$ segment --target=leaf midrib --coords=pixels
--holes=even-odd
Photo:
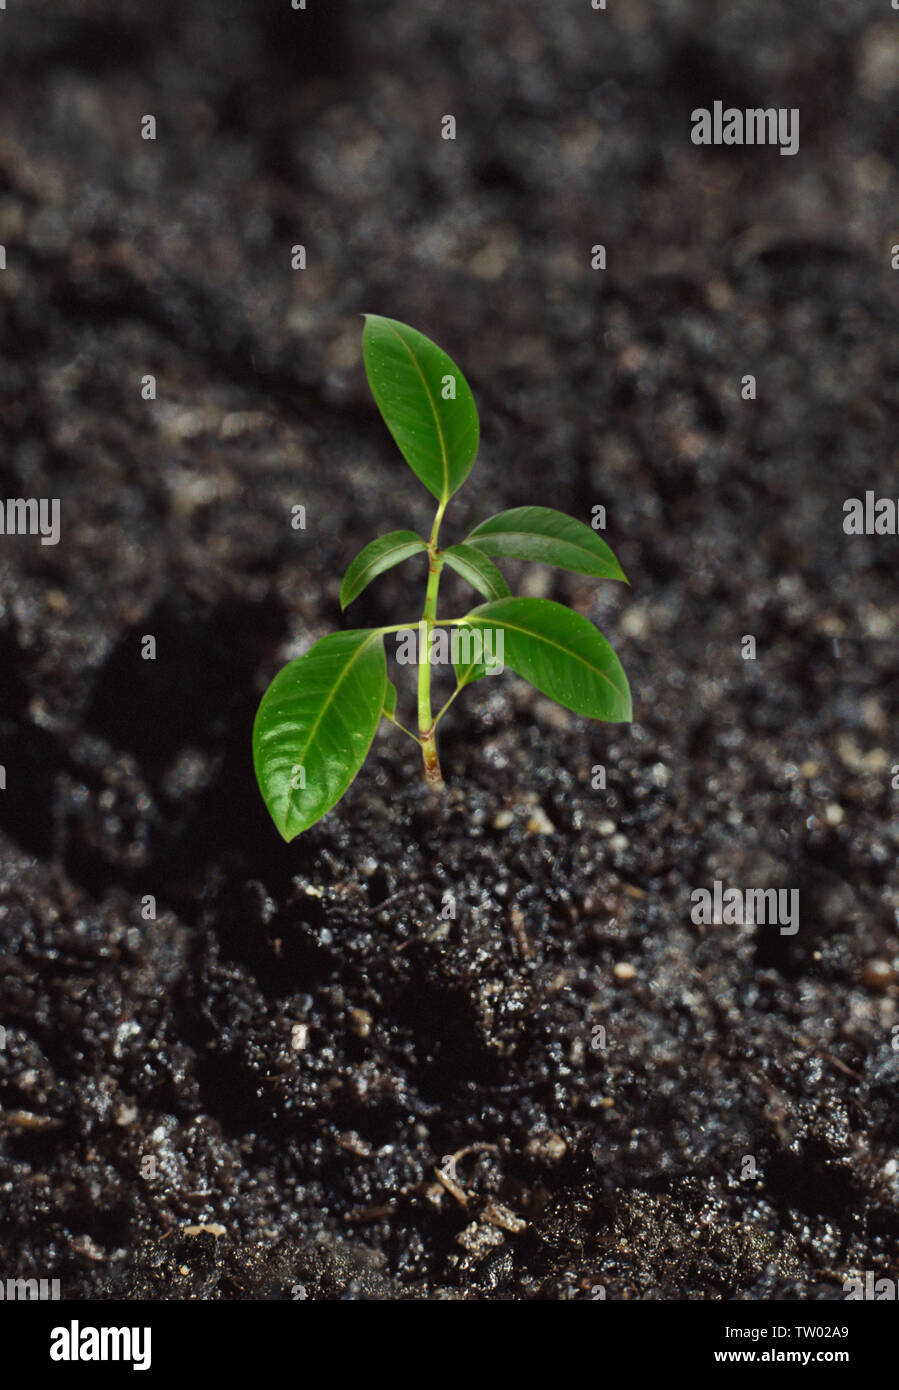
[[[466,543],[471,544],[502,538],[538,540],[569,547],[599,561],[608,565],[610,563],[607,556],[602,553],[598,553],[590,547],[567,538],[553,536],[543,532],[502,530],[485,532],[470,535]]]
[[[337,691],[360,656],[370,646],[372,642],[380,638],[380,633],[374,633],[361,643],[351,659],[346,664],[339,678],[333,686],[316,719],[311,728],[298,765],[304,766],[306,757],[326,711],[332,702]],[[285,826],[291,810],[294,790],[298,790],[289,785],[288,789]]]
[[[570,649],[538,632],[520,626],[504,619],[500,621],[493,619],[496,625],[518,632],[556,648],[575,660],[581,662],[591,671],[605,680],[622,699],[626,698],[625,693],[617,687],[607,674]],[[485,626],[489,626],[487,621],[479,615],[473,620]],[[471,616],[462,621],[472,622]]]
[[[456,561],[457,572],[471,584],[471,580],[465,572],[466,567],[474,571],[482,580],[486,584],[491,586],[491,599],[497,600],[509,596],[497,591],[495,577],[487,570],[483,570],[465,553],[460,554],[460,550],[465,548],[467,543],[463,542],[456,546],[449,547],[443,553],[451,567]],[[495,569],[488,556],[484,555],[474,547],[469,547],[477,557],[480,564],[485,562]],[[497,570],[497,574],[502,578],[501,572]],[[478,588],[477,584],[471,587]]]
[[[411,547],[414,543],[410,540],[395,545],[381,552],[364,566],[359,575],[356,582],[383,559],[393,555],[398,551]],[[417,537],[415,549],[411,550],[409,556],[427,550],[427,546],[421,539]],[[358,596],[361,589],[367,586],[368,579],[359,588],[355,588],[354,597]]]
[[[428,401],[433,413],[440,447],[444,483],[441,501],[446,502],[450,496],[449,483],[449,460],[446,444],[439,414],[427,380],[415,354],[412,349],[403,337],[388,320],[384,320],[387,326],[408,353],[421,379]]]

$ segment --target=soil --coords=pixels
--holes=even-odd
[[[836,1299],[850,1270],[896,1275],[899,978],[897,538],[843,533],[845,498],[897,494],[897,171],[899,28],[880,0],[803,6],[687,0],[592,7],[352,1],[339,7],[85,0],[67,8],[39,0],[4,13],[0,158],[0,480],[6,497],[60,498],[61,541],[0,537],[0,1025],[0,1269],[60,1280],[64,1297],[94,1299]],[[248,739],[258,698],[280,665],[330,629],[416,619],[424,598],[421,560],[381,577],[342,619],[337,594],[346,564],[376,533],[430,523],[429,497],[396,454],[363,380],[359,313],[370,309],[412,323],[449,350],[471,381],[483,421],[480,463],[447,514],[447,541],[497,509],[543,502],[589,520],[598,504],[632,587],[509,565],[516,586],[570,603],[600,624],[621,656],[635,697],[633,726],[588,724],[508,674],[469,690],[440,727],[447,795],[435,804],[411,743],[387,725],[342,805],[288,847],[279,840],[255,787]],[[800,153],[691,145],[690,110],[714,102],[800,108]],[[798,889],[801,929],[693,923],[690,893],[714,885]],[[463,611],[471,592],[450,576],[441,611]],[[400,670],[400,714],[413,719],[412,693]]]

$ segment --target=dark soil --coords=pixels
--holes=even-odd
[[[61,499],[61,542],[0,538],[0,973],[0,1270],[60,1279],[64,1296],[84,1298],[593,1298],[831,1298],[851,1270],[898,1273],[899,911],[897,537],[846,537],[841,505],[868,489],[895,498],[899,348],[896,275],[899,21],[880,0],[761,7],[753,0],[486,5],[359,0],[333,5],[33,0],[2,15],[0,169],[0,481],[4,495]],[[599,503],[632,588],[518,566],[517,584],[573,604],[598,622],[620,654],[636,697],[633,727],[588,724],[508,675],[469,691],[440,728],[448,795],[433,805],[411,743],[387,726],[342,805],[289,847],[276,834],[254,784],[248,739],[259,694],[283,661],[341,623],[338,584],[348,562],[375,533],[431,521],[427,495],[399,458],[366,390],[358,342],[364,309],[406,320],[441,342],[469,376],[482,416],[481,461],[447,518],[447,540],[501,507],[545,502],[587,519]],[[800,153],[692,146],[689,111],[715,101],[800,108]],[[801,927],[693,925],[690,893],[714,883],[799,889]],[[345,622],[359,626],[419,616],[423,566],[416,560],[372,584]],[[471,593],[452,578],[442,611],[464,611]],[[145,113],[159,122],[156,142],[139,139]],[[289,268],[295,243],[307,246],[307,270]],[[607,245],[608,270],[589,267],[597,242]],[[445,113],[458,121],[456,142],[439,138]]]

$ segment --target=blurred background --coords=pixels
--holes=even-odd
[[[0,537],[0,950],[0,1176],[10,1197],[0,1223],[4,1270],[63,1278],[64,1294],[94,1297],[284,1297],[299,1282],[311,1297],[585,1298],[600,1281],[612,1297],[838,1297],[846,1268],[889,1270],[899,1213],[894,1159],[898,941],[896,537],[846,537],[845,498],[899,495],[896,472],[899,15],[883,0],[801,6],[745,0],[568,0],[463,6],[442,0],[156,2],[32,0],[0,14],[0,475],[5,497],[60,498],[61,542]],[[569,602],[599,623],[619,652],[635,696],[634,728],[587,726],[510,678],[469,693],[442,727],[447,803],[430,808],[411,746],[388,731],[339,810],[289,848],[279,842],[254,787],[248,741],[258,696],[281,663],[341,624],[338,584],[354,553],[380,531],[430,526],[430,498],[399,458],[366,389],[359,345],[365,310],[407,321],[444,346],[468,377],[481,412],[481,458],[443,527],[448,542],[500,508],[542,502],[588,520],[600,504],[631,589],[510,565],[519,587]],[[800,889],[800,936],[690,924],[690,890],[714,881]],[[714,103],[799,108],[799,153],[692,145],[690,113]],[[423,570],[418,560],[372,584],[347,618],[358,627],[418,616]],[[467,1207],[435,1175],[454,1154]],[[471,600],[461,580],[448,579],[444,611]]]

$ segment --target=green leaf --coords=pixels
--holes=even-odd
[[[472,531],[466,543],[490,555],[544,563],[589,576],[627,581],[611,548],[586,524],[552,508],[533,506],[525,506],[505,511],[484,521]]]
[[[472,657],[471,659],[456,661],[454,667],[458,686],[465,686],[488,675],[486,668],[483,662]]]
[[[327,635],[277,674],[262,698],[253,728],[253,757],[259,787],[276,827],[287,842],[306,830],[340,800],[365,760],[379,723],[386,692],[386,660],[380,631],[353,630]]]
[[[366,545],[349,566],[342,581],[340,593],[340,602],[342,610],[358,596],[373,578],[415,554],[427,550],[427,544],[413,531],[397,531],[380,537]]]
[[[402,455],[418,477],[438,501],[444,504],[466,479],[478,450],[479,426],[476,406],[470,389],[462,373],[445,352],[425,336],[403,323],[376,315],[367,315],[362,340],[365,369],[373,397]],[[456,398],[445,399],[446,378],[451,378]]]
[[[458,544],[441,552],[445,561],[473,587],[488,599],[499,599],[510,595],[510,589],[502,574],[487,556],[470,545]]]
[[[606,639],[588,619],[558,603],[538,598],[508,598],[478,606],[462,622],[478,629],[492,628],[503,635],[502,649],[494,636],[493,649],[495,656],[503,655],[504,664],[564,707],[580,715],[608,722],[629,722],[633,716],[629,686],[619,660]],[[466,682],[484,675],[483,665],[469,664]]]
[[[391,718],[395,717],[397,702],[397,693],[396,686],[387,678],[385,693],[382,704],[382,714]]]

